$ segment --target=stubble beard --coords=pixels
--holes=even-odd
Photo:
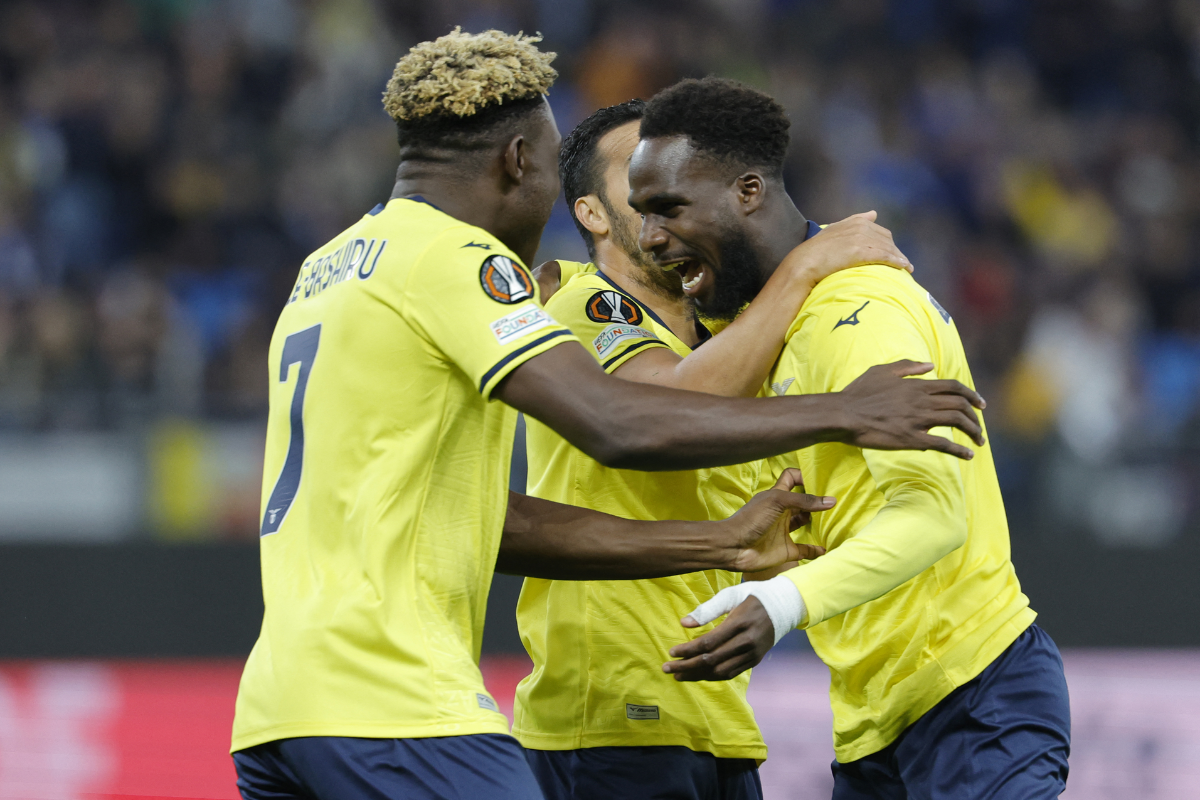
[[[714,282],[711,299],[706,302],[697,302],[696,306],[701,315],[715,320],[732,321],[748,303],[754,299],[762,288],[764,281],[759,259],[745,233],[738,227],[732,226],[725,229],[719,248],[721,266],[719,270],[714,269]]]
[[[687,298],[682,289],[682,283],[678,276],[663,269],[654,263],[652,254],[642,251],[638,243],[639,232],[633,218],[628,213],[622,214],[612,207],[607,198],[601,196],[600,200],[609,216],[610,222],[610,235],[612,242],[639,269],[634,279],[646,289],[668,300],[679,301]]]

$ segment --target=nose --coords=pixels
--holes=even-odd
[[[667,245],[669,238],[667,234],[658,223],[654,215],[646,215],[643,219],[638,242],[640,249],[645,252],[652,252],[657,249],[661,249]]]

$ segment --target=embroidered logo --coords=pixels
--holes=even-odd
[[[841,320],[834,326],[834,330],[843,325],[855,325],[859,324],[858,314],[861,312],[870,301],[869,300],[865,302],[849,316]]]
[[[483,709],[495,712],[499,712],[498,705],[494,699],[482,693],[476,693],[477,702],[479,707]]]
[[[644,320],[644,315],[639,306],[630,298],[619,292],[611,290],[603,290],[595,293],[587,302],[585,309],[588,318],[596,322],[627,323],[631,325],[638,325]]]
[[[792,377],[780,382],[771,383],[770,387],[778,396],[784,396],[796,378]]]
[[[553,318],[542,309],[531,303],[494,321],[490,327],[498,342],[503,345],[532,332],[554,324]]]
[[[491,250],[491,245],[486,243],[481,243],[469,242],[469,243],[462,245],[460,249],[465,248],[472,247],[479,248],[485,250]]]
[[[655,705],[641,705],[626,703],[626,715],[629,720],[660,720],[659,707]]]
[[[480,281],[483,289],[492,299],[505,304],[514,304],[521,301],[532,299],[534,295],[534,285],[531,277],[521,265],[502,255],[491,255],[483,262],[480,272]]]
[[[625,341],[650,339],[659,340],[657,336],[651,331],[634,325],[622,324],[610,324],[604,328],[592,343],[598,358],[603,360],[615,350]]]

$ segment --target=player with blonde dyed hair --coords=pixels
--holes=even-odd
[[[791,542],[792,516],[821,507],[817,498],[789,491],[799,482],[794,469],[727,519],[714,522],[630,520],[505,491],[517,410],[525,411],[603,465],[646,470],[692,469],[740,463],[830,440],[871,447],[933,447],[965,455],[966,448],[926,433],[933,425],[950,424],[979,433],[961,384],[907,381],[876,370],[836,395],[764,400],[718,398],[613,379],[539,303],[539,287],[527,269],[558,191],[557,158],[561,140],[545,97],[555,74],[531,37],[456,32],[413,48],[398,64],[383,101],[397,124],[401,158],[392,197],[307,258],[277,323],[269,354],[270,393],[260,532],[265,618],[239,687],[232,743],[239,787],[246,800],[483,797],[500,800],[542,796],[519,747],[477,667],[488,591],[494,571],[556,579],[640,579],[714,569],[750,571],[817,554]]]

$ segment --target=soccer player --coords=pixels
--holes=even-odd
[[[757,767],[768,753],[745,696],[749,672],[727,682],[685,685],[666,678],[661,671],[662,656],[679,635],[677,619],[718,590],[741,580],[737,572],[713,570],[643,581],[561,581],[527,578],[517,609],[519,631],[533,661],[533,673],[518,686],[513,729],[547,798],[761,798]],[[590,265],[558,264],[562,286],[546,303],[545,310],[579,336],[606,371],[620,378],[730,396],[757,394],[782,348],[785,334],[815,282],[839,268],[888,261],[899,267],[909,265],[885,231],[862,214],[797,247],[773,275],[767,287],[734,322],[713,337],[698,321],[677,273],[661,269],[637,244],[641,220],[628,204],[628,163],[637,143],[644,102],[635,100],[595,112],[565,138],[558,165],[566,199],[592,258]],[[722,519],[751,499],[763,462],[706,470],[647,473],[605,468],[541,423],[528,422],[530,494],[631,519]]]
[[[265,611],[261,633],[246,664],[237,699],[232,743],[240,790],[245,798],[488,797],[492,800],[540,796],[523,754],[482,682],[478,662],[487,593],[495,568],[544,577],[645,577],[778,559],[780,531],[812,502],[790,492],[797,473],[784,472],[777,487],[727,522],[638,522],[506,492],[516,408],[547,424],[604,464],[655,470],[701,468],[749,461],[831,439],[878,447],[933,447],[966,455],[963,445],[927,433],[947,420],[979,435],[968,388],[949,382],[930,388],[874,370],[844,392],[813,398],[724,399],[609,378],[570,333],[538,306],[538,288],[524,265],[532,258],[559,187],[556,167],[560,139],[545,96],[556,74],[529,38],[491,31],[473,36],[457,32],[416,46],[398,62],[383,101],[398,127],[401,156],[393,196],[306,259],[272,336],[261,542]]]
[[[831,671],[836,798],[1050,798],[1064,789],[1069,748],[1069,706],[1061,659],[1053,641],[1038,627],[1010,560],[1008,530],[990,448],[983,446],[966,462],[930,452],[880,453],[841,443],[822,443],[768,463],[800,467],[807,489],[839,497],[837,506],[813,517],[808,541],[828,548],[826,555],[769,579],[723,589],[683,619],[692,628],[732,612],[715,630],[673,648],[665,670],[681,680],[730,679],[751,666],[787,631],[800,626]],[[682,272],[685,288],[704,314],[728,318],[756,294],[782,256],[817,232],[789,200],[781,178],[789,122],[773,99],[731,80],[683,81],[657,95],[647,106],[630,172],[631,205],[645,216],[640,241],[660,265]],[[934,363],[936,377],[972,382],[961,343],[949,313],[904,271],[868,265],[839,273],[817,284],[788,332],[786,348],[767,379],[779,394],[835,392],[866,366],[902,358]]]

